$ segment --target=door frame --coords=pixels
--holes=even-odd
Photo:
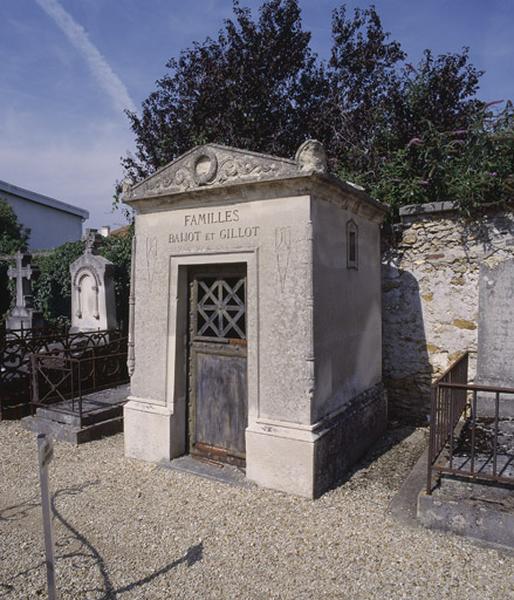
[[[197,380],[198,372],[198,365],[197,358],[199,354],[209,354],[217,356],[245,358],[246,380],[244,403],[247,416],[248,410],[248,360],[247,355],[248,335],[246,323],[247,319],[247,296],[248,284],[246,263],[217,263],[210,265],[189,266],[187,271],[188,275],[188,293],[189,311],[187,360],[188,370],[188,385],[186,407],[186,432],[188,453],[196,457],[210,459],[244,467],[246,463],[246,453],[215,446],[195,439],[198,414]],[[244,278],[245,339],[202,336],[197,335],[198,301],[198,285],[194,282],[205,277],[218,279],[233,278]],[[246,415],[245,431],[248,425],[248,420]]]
[[[166,357],[166,405],[171,417],[171,456],[176,457],[188,453],[187,423],[188,368],[187,360],[188,350],[188,313],[189,309],[188,288],[188,270],[192,267],[237,263],[246,265],[247,288],[246,292],[247,304],[247,392],[248,426],[257,419],[259,412],[259,370],[258,299],[259,295],[258,282],[258,248],[238,250],[231,252],[213,252],[201,254],[182,253],[169,255],[168,327]]]

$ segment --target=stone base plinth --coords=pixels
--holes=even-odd
[[[313,499],[315,484],[314,459],[316,439],[316,435],[309,431],[276,424],[257,424],[246,430],[246,470],[247,478],[261,486]]]
[[[387,419],[387,407],[384,389],[382,383],[359,395],[346,404],[344,408],[330,418],[311,426],[282,422],[260,421],[250,424],[246,431],[246,477],[261,486],[309,498],[316,498],[340,482],[343,477],[385,430]],[[124,407],[125,456],[152,462],[167,462],[186,453],[185,433],[180,424],[184,422],[167,408],[132,398]]]
[[[43,327],[44,321],[42,313],[36,311],[32,308],[18,307],[14,307],[7,317],[5,326],[7,330],[13,330],[37,328]]]
[[[124,426],[125,456],[151,462],[168,461],[184,453],[184,434],[180,435],[175,432],[176,428],[175,417],[168,408],[146,402],[133,398],[129,398],[129,402],[124,407]]]
[[[385,392],[383,386],[379,384],[356,397],[334,416],[310,427],[278,422],[268,422],[258,421],[246,430],[247,477],[262,486],[310,498],[316,498],[338,483],[355,463],[364,455],[367,450],[384,432],[387,422],[387,405]]]
[[[77,445],[99,439],[103,437],[113,435],[123,431],[123,417],[116,417],[84,427],[75,426],[57,422],[37,416],[28,416],[22,419],[22,426],[28,430],[37,433],[44,433],[50,436],[57,441],[63,441],[75,445]]]
[[[497,546],[514,550],[514,503],[512,487],[496,485],[485,485],[444,476],[441,479],[440,486],[433,491],[432,495],[427,495],[423,489],[419,494],[417,508],[417,518],[425,527],[445,531],[449,531],[459,535]]]

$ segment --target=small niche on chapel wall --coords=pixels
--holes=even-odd
[[[349,220],[346,225],[346,240],[347,268],[352,269],[358,269],[358,226],[353,220]]]

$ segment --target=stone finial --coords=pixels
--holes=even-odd
[[[301,171],[312,171],[320,173],[327,173],[328,171],[326,152],[323,145],[319,141],[310,139],[301,144],[295,155],[295,161],[299,164]]]
[[[126,177],[122,180],[121,185],[121,190],[123,195],[129,194],[132,188],[133,184],[132,178]]]
[[[96,245],[99,237],[100,237],[96,229],[86,229],[82,239],[85,243],[85,252],[89,254],[96,254]]]

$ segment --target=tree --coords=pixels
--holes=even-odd
[[[479,109],[465,128],[442,131],[427,121],[420,136],[412,138],[405,146],[392,151],[372,179],[368,177],[368,187],[374,196],[387,200],[394,217],[402,205],[444,200],[451,200],[457,202],[463,215],[470,216],[490,206],[506,204],[512,201],[514,193],[514,111],[511,102],[506,102],[498,112],[486,104]]]
[[[425,50],[422,58],[416,67],[409,63],[404,65],[398,81],[389,91],[393,108],[392,131],[396,147],[403,147],[414,137],[420,135],[429,123],[440,131],[463,130],[471,124],[485,103],[477,99],[476,95],[483,72],[475,68],[469,61],[469,48],[463,48],[462,53],[446,53],[434,58],[431,50]]]
[[[18,223],[16,215],[10,205],[0,199],[0,255],[13,255],[19,250],[26,250],[27,242],[29,235],[29,230]],[[9,308],[11,300],[11,295],[9,291],[9,280],[7,274],[8,265],[7,261],[0,259],[0,320]]]
[[[141,116],[129,111],[128,115],[136,138],[136,157],[126,157],[123,161],[127,174],[137,181],[198,143],[215,142],[285,156],[292,155],[301,142],[311,135],[311,125],[321,97],[327,93],[323,69],[309,47],[310,33],[303,31],[297,0],[266,0],[260,8],[258,20],[253,22],[250,10],[234,2],[234,18],[227,20],[215,39],[209,38],[182,52],[178,59],[170,59],[166,65],[170,72],[157,81],[157,88],[143,103]]]
[[[324,141],[329,151],[333,168],[349,177],[356,178],[368,188],[373,187],[382,170],[396,151],[404,148],[412,138],[420,137],[431,128],[442,131],[468,128],[483,104],[475,96],[482,73],[469,63],[469,49],[464,48],[462,53],[449,53],[434,57],[430,50],[426,50],[417,67],[406,61],[406,56],[398,42],[390,40],[390,33],[384,32],[380,18],[373,5],[364,10],[355,9],[352,16],[348,15],[344,5],[333,13],[332,29],[333,47],[327,71],[330,87],[330,93],[322,113],[329,116],[331,129]]]
[[[435,56],[427,49],[416,67],[409,63],[401,45],[385,32],[375,6],[348,12],[344,4],[333,12],[332,27],[333,48],[328,62],[320,61],[309,47],[310,34],[303,30],[298,0],[264,0],[255,22],[249,10],[234,2],[234,18],[226,21],[216,38],[197,43],[167,63],[168,73],[157,82],[157,89],[143,102],[141,114],[127,113],[136,138],[137,153],[122,160],[127,175],[136,182],[195,145],[213,142],[284,156],[292,156],[300,143],[311,136],[324,142],[332,171],[367,188],[374,196],[396,208],[403,204],[441,199],[459,201],[466,211],[491,201],[495,192],[501,202],[507,198],[507,179],[498,177],[493,183],[486,176],[476,179],[482,164],[497,165],[486,172],[504,172],[510,163],[505,136],[509,137],[513,120],[506,114],[494,124],[484,103],[476,97],[482,72],[469,63],[469,49]],[[504,142],[497,142],[500,121]]]
[[[0,254],[12,255],[18,251],[26,249],[27,242],[29,237],[30,231],[19,224],[16,215],[10,205],[0,199]]]
[[[343,167],[351,171],[367,170],[373,162],[380,144],[380,134],[387,126],[392,113],[391,90],[398,88],[398,66],[406,57],[398,42],[389,40],[390,34],[383,31],[380,18],[373,5],[364,10],[355,9],[351,18],[343,4],[332,16],[332,32],[333,46],[327,70],[327,76],[329,92],[325,99],[320,113],[328,126],[323,136],[333,169],[338,170]]]

